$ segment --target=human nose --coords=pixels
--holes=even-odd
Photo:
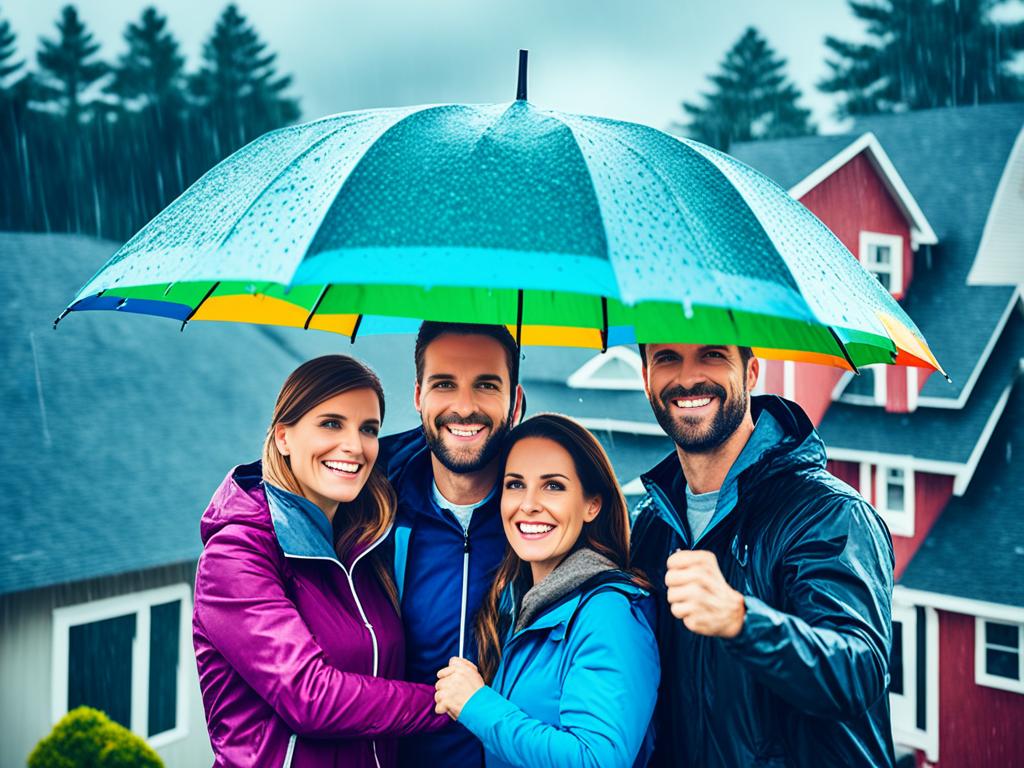
[[[527,486],[520,507],[521,511],[527,514],[533,514],[541,511],[542,507],[538,499],[535,491],[528,487]]]
[[[339,433],[339,443],[338,447],[344,452],[354,456],[362,455],[362,441],[361,441],[358,428],[351,426],[347,426]]]

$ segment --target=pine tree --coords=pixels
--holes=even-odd
[[[12,86],[11,77],[24,65],[24,61],[13,60],[16,53],[16,37],[7,20],[0,20],[0,94],[6,94]]]
[[[832,74],[817,86],[824,92],[842,94],[839,115],[844,116],[1024,99],[1024,79],[1007,69],[1017,52],[1024,50],[1024,20],[1002,25],[991,20],[991,12],[1007,0],[849,0],[854,16],[866,23],[871,41],[859,44],[828,37],[825,42],[833,55],[827,63]]]
[[[714,92],[702,94],[704,105],[683,102],[682,107],[691,120],[680,127],[691,137],[724,150],[734,142],[805,135],[816,131],[809,119],[811,113],[797,104],[802,94],[784,75],[785,59],[779,58],[755,28],[749,27],[725,56],[719,73],[708,77],[715,87]]]
[[[294,121],[300,115],[297,101],[284,95],[292,80],[290,76],[278,76],[275,66],[276,53],[266,53],[266,45],[232,3],[220,16],[210,37],[204,45],[202,54],[203,62],[200,71],[191,78],[191,91],[212,126],[218,154],[225,154],[266,131]]]
[[[56,24],[59,34],[57,41],[43,38],[36,58],[40,68],[38,90],[41,101],[56,103],[71,124],[77,123],[85,108],[89,106],[83,99],[88,89],[107,74],[108,68],[106,64],[94,58],[100,47],[81,21],[74,6],[68,5],[62,9],[60,20]]]
[[[183,104],[183,74],[184,58],[179,52],[178,43],[167,29],[167,19],[159,14],[155,8],[149,7],[143,11],[138,23],[128,23],[123,34],[129,50],[120,57],[108,90],[125,102],[143,108],[174,108]]]

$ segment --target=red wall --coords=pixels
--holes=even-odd
[[[939,768],[959,768],[963,766],[1024,766],[1024,695],[977,685],[975,681],[975,617],[939,611]]]
[[[898,580],[918,549],[921,545],[952,496],[954,480],[952,476],[915,472],[915,520],[913,537],[892,536],[896,561],[895,576]]]
[[[903,277],[904,291],[910,284],[913,273],[913,264],[909,225],[866,154],[862,152],[802,197],[799,201],[821,219],[854,255],[858,256],[860,232],[864,230],[902,236],[904,240]],[[896,298],[902,298],[902,294],[896,294]]]
[[[905,368],[890,367],[886,371],[886,399],[885,410],[889,412],[897,412],[904,413],[908,412],[908,376]]]
[[[805,363],[795,363],[795,399],[804,409],[813,424],[817,426],[821,421],[832,402],[832,392],[844,372],[840,369],[827,366]]]
[[[836,477],[849,485],[855,489],[858,489],[859,481],[859,464],[855,462],[847,462],[831,460],[827,462],[827,470]]]

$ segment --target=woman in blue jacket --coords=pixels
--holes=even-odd
[[[437,712],[450,714],[482,741],[489,768],[500,766],[588,766],[610,768],[646,765],[653,739],[650,728],[660,677],[658,653],[649,617],[653,612],[644,578],[629,571],[629,522],[625,502],[604,449],[588,430],[563,415],[543,414],[523,422],[510,434],[504,467],[501,515],[510,546],[478,618],[477,633],[480,667],[458,657],[437,674]]]

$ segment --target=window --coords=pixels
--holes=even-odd
[[[71,709],[83,705],[103,710],[113,719],[148,739],[153,747],[165,744],[187,735],[187,671],[190,663],[189,618],[191,611],[191,591],[185,583],[54,610],[52,709],[53,721],[58,720]]]
[[[1022,648],[1024,648],[1024,625],[1020,624],[978,618],[976,626],[976,682],[980,685],[1024,693],[1024,671],[1022,671]]]
[[[889,292],[896,295],[903,295],[903,238],[899,236],[872,232],[862,231],[860,235],[860,248],[859,259],[867,271],[874,275]]]
[[[915,526],[914,471],[909,465],[886,464],[872,465],[866,463],[861,465],[860,491],[862,495],[872,503],[894,535],[909,537],[914,535]]]

